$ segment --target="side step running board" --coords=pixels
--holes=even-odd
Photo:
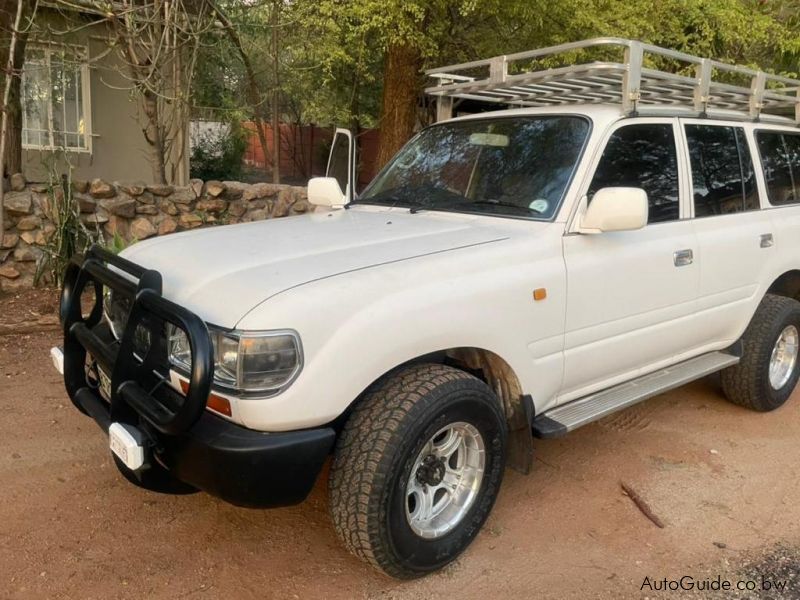
[[[535,418],[533,422],[533,432],[536,437],[545,438],[560,437],[573,430],[620,410],[652,397],[663,393],[738,363],[740,357],[724,352],[713,352],[680,363],[616,386],[573,401],[545,412]]]

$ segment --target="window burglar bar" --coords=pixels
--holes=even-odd
[[[31,50],[23,68],[22,84],[23,106],[23,147],[33,149],[60,149],[89,152],[91,148],[88,66],[86,62],[87,50],[81,47],[35,45]]]
[[[425,91],[437,99],[437,120],[449,118],[458,100],[469,100],[515,107],[535,107],[574,104],[619,103],[626,114],[706,116],[800,124],[800,80],[777,76],[742,66],[732,65],[632,40],[617,38],[595,38],[530,51],[428,70],[425,74],[436,82]],[[592,51],[605,54],[611,52],[622,53],[622,62],[603,60],[587,62],[572,61],[566,66],[551,66],[558,58]]]

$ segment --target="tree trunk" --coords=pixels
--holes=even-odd
[[[279,106],[280,65],[279,64],[279,11],[280,3],[284,0],[280,0],[273,3],[272,12],[272,39],[273,69],[274,87],[272,93],[272,134],[273,150],[272,163],[273,167],[272,172],[272,180],[274,184],[279,184],[281,180],[280,174],[281,140]]]
[[[246,86],[248,101],[252,106],[252,116],[264,158],[264,166],[265,172],[267,167],[267,159],[269,152],[267,138],[264,128],[265,120],[263,116],[263,101],[254,69],[249,56],[245,50],[237,29],[218,4],[212,1],[209,5],[224,28],[227,36],[236,49],[245,71],[247,86]]]
[[[413,134],[415,124],[422,60],[419,50],[406,44],[393,44],[388,47],[386,54],[383,87],[383,99],[380,123],[380,142],[377,160],[377,168],[381,168],[394,156]]]
[[[164,142],[159,120],[159,113],[158,98],[156,94],[149,90],[145,90],[143,94],[143,106],[146,119],[146,125],[143,132],[151,156],[150,160],[153,174],[154,183],[159,184],[167,184],[165,160]]]
[[[27,39],[27,28],[23,28],[15,37],[14,54],[8,100],[5,108],[7,116],[5,146],[3,163],[0,167],[0,172],[9,175],[22,171],[22,119],[21,96],[21,71],[24,64]],[[17,1],[0,0],[0,21],[7,22],[10,26],[14,21],[17,8]],[[11,40],[10,31],[9,35],[0,37],[0,61],[3,71],[7,68]],[[20,22],[22,26],[30,9],[30,4],[25,0],[19,0],[22,12]],[[5,77],[0,77],[0,81],[4,82]],[[0,89],[5,89],[3,84]]]

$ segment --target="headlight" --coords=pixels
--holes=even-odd
[[[253,394],[251,393],[275,394],[287,386],[297,375],[302,367],[302,349],[298,335],[292,331],[245,332],[236,331],[231,332],[209,327],[214,353],[214,384],[235,393]],[[187,337],[182,330],[170,326],[169,345],[171,363],[179,371],[186,373],[190,370],[191,354]]]

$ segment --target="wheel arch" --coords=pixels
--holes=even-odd
[[[800,269],[795,269],[786,272],[781,275],[771,284],[766,293],[793,298],[800,301]]]
[[[507,465],[523,473],[529,473],[532,463],[532,421],[534,409],[531,397],[523,392],[522,385],[518,376],[508,362],[496,353],[479,347],[454,347],[418,356],[402,362],[378,377],[361,392],[337,421],[340,425],[344,424],[353,408],[370,388],[386,377],[404,368],[415,364],[426,363],[444,364],[464,371],[480,379],[490,387],[502,405],[509,431],[509,449]]]

